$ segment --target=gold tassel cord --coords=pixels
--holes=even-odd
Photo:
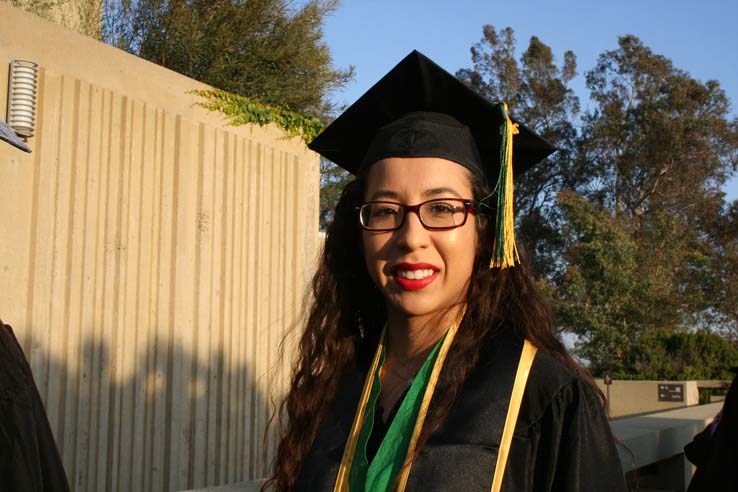
[[[512,267],[520,261],[514,235],[514,227],[513,196],[514,192],[513,177],[513,136],[519,133],[518,125],[512,122],[508,115],[506,103],[502,103],[501,108],[504,118],[501,130],[502,137],[500,157],[500,170],[496,187],[498,196],[495,235],[492,258],[490,264],[490,268],[503,268]]]
[[[514,432],[523,398],[526,385],[535,356],[537,352],[537,348],[527,340],[524,340],[523,348],[519,360],[503,430],[490,492],[501,492],[504,475]]]

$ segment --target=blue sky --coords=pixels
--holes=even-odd
[[[617,47],[617,36],[633,33],[655,52],[672,60],[675,66],[688,72],[699,81],[718,80],[732,102],[733,114],[738,114],[738,0],[703,0],[699,2],[681,0],[545,1],[454,0],[343,0],[342,6],[326,20],[324,37],[330,48],[335,64],[341,68],[352,64],[356,70],[355,80],[347,87],[333,96],[339,104],[350,104],[411,50],[418,49],[452,73],[460,68],[471,67],[469,48],[481,39],[483,24],[492,24],[498,29],[509,26],[514,29],[519,49],[525,49],[531,36],[535,35],[552,48],[559,62],[566,50],[572,50],[577,56],[579,75],[572,85],[585,109],[587,104],[583,73],[593,67],[599,54]],[[730,200],[738,200],[738,176],[724,188]]]

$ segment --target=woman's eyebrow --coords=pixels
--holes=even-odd
[[[427,190],[422,194],[425,196],[433,196],[443,194],[450,194],[455,196],[459,198],[463,198],[457,191],[452,188],[446,187],[438,187],[440,188],[435,188]]]
[[[393,191],[387,190],[379,190],[374,193],[369,197],[369,201],[373,201],[378,199],[381,198],[392,198],[397,199],[399,196],[399,194]]]
[[[454,196],[459,198],[463,198],[457,191],[452,188],[446,187],[440,187],[429,189],[423,192],[423,196],[429,197],[434,196],[445,194],[450,194]],[[379,190],[370,195],[369,201],[377,200],[381,198],[399,199],[399,193],[389,190]]]

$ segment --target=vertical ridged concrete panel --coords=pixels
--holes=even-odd
[[[274,437],[263,440],[272,402],[285,389],[290,353],[280,360],[278,345],[298,318],[317,249],[318,158],[297,139],[285,139],[276,128],[226,127],[218,116],[193,106],[198,99],[187,92],[203,85],[0,4],[0,117],[4,118],[8,63],[13,59],[31,59],[41,65],[36,136],[28,141],[34,153],[25,154],[0,141],[0,319],[13,326],[34,371],[73,491],[173,491],[262,477],[274,448]]]

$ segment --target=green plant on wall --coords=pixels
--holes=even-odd
[[[283,108],[266,105],[252,98],[231,93],[216,89],[208,90],[194,90],[193,93],[204,99],[198,105],[208,110],[221,112],[226,115],[231,125],[237,126],[251,123],[261,125],[273,123],[282,129],[288,137],[300,136],[307,144],[324,128],[324,124],[316,117],[305,116]]]

